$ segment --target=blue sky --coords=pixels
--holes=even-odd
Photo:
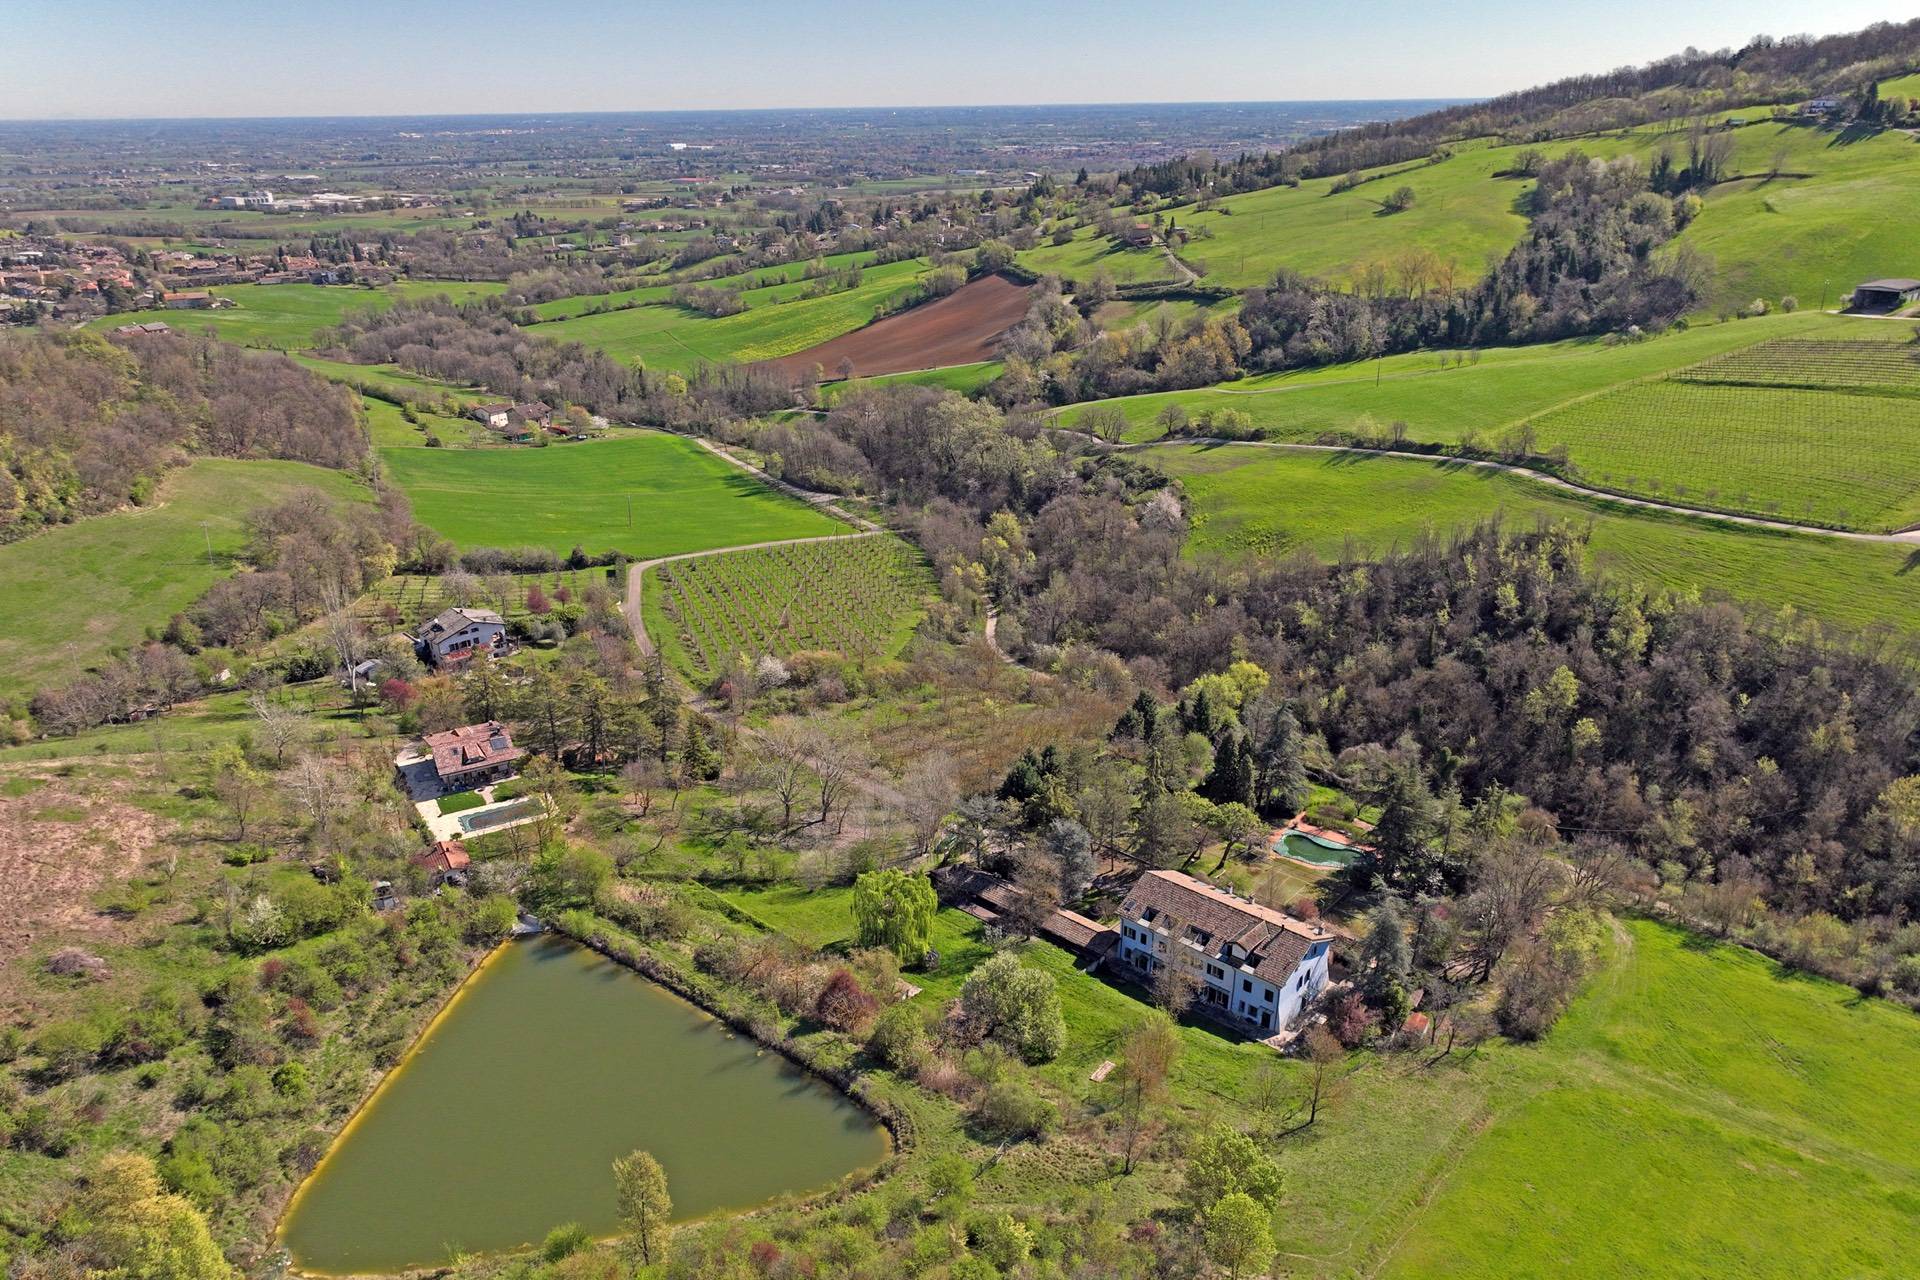
[[[1756,34],[1828,33],[1914,15],[1914,0],[1418,0],[1312,0],[964,0],[936,5],[897,0],[768,3],[764,0],[575,0],[556,6],[533,0],[304,0],[5,0],[0,5],[0,42],[10,47],[0,79],[0,118],[380,114],[753,107],[1485,96],[1566,75],[1645,61],[1688,47],[1737,46]]]

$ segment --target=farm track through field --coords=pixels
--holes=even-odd
[[[686,437],[721,460],[752,475],[763,483],[856,527],[858,532],[812,538],[777,539],[660,557],[634,563],[629,569],[625,610],[634,639],[643,656],[653,656],[655,647],[646,631],[642,611],[643,587],[646,571],[658,565],[711,555],[819,541],[834,541],[868,537],[885,532],[880,525],[840,507],[832,495],[811,491],[773,477],[703,437],[691,436]]]
[[[1182,437],[1116,445],[1097,440],[1097,446],[1113,451],[1135,451],[1179,445],[1243,446],[1300,452],[1345,453],[1371,457],[1397,458],[1453,467],[1468,467],[1514,474],[1587,499],[1664,513],[1780,532],[1804,534],[1867,543],[1920,547],[1920,526],[1887,533],[1862,532],[1731,513],[1630,496],[1610,490],[1582,485],[1531,467],[1486,459],[1465,459],[1443,454],[1297,442],[1238,440],[1214,437]],[[1092,441],[1094,437],[1066,428],[1054,428]]]

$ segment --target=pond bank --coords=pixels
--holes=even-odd
[[[554,1227],[576,1223],[596,1237],[619,1231],[610,1164],[633,1149],[649,1150],[665,1165],[680,1220],[742,1212],[835,1188],[887,1163],[891,1147],[884,1124],[824,1081],[728,1030],[726,1024],[602,950],[552,935],[509,942],[490,955],[343,1132],[282,1218],[281,1238],[301,1272],[320,1275],[392,1274],[444,1264],[455,1254],[506,1254],[534,1245]]]

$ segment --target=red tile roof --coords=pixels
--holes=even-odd
[[[429,849],[414,856],[413,861],[433,872],[447,872],[463,870],[469,866],[470,858],[462,843],[454,840],[436,841]]]
[[[1195,941],[1208,955],[1220,956],[1236,967],[1244,967],[1277,986],[1291,977],[1312,944],[1331,941],[1335,935],[1326,926],[1302,921],[1261,904],[1245,900],[1194,877],[1179,872],[1159,870],[1144,873],[1134,885],[1122,907],[1123,916],[1170,929],[1171,936]],[[1229,944],[1238,948],[1238,957],[1225,956]]]
[[[514,746],[506,728],[496,720],[426,736],[424,741],[432,756],[436,772],[444,779],[512,762],[524,757],[527,752]]]

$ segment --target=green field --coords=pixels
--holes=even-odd
[[[1409,249],[1424,250],[1455,266],[1457,283],[1464,286],[1480,275],[1489,256],[1503,253],[1520,239],[1527,225],[1519,204],[1533,185],[1528,179],[1500,176],[1512,166],[1516,149],[1466,146],[1441,164],[1415,163],[1366,172],[1374,180],[1335,194],[1333,179],[1308,180],[1296,188],[1278,187],[1225,199],[1214,211],[1179,210],[1175,218],[1194,235],[1181,256],[1210,282],[1244,288],[1267,283],[1283,267],[1344,285],[1368,262],[1390,262]],[[1415,190],[1416,204],[1401,213],[1383,213],[1382,202],[1403,184]]]
[[[884,303],[910,289],[927,267],[918,259],[865,268],[859,286],[821,297],[781,300],[804,290],[814,282],[782,284],[744,294],[750,310],[717,318],[664,302],[551,322],[533,327],[529,332],[553,341],[578,341],[649,369],[687,371],[704,362],[769,360],[798,352],[870,323]]]
[[[201,459],[168,475],[151,506],[93,517],[0,547],[0,580],[10,605],[0,622],[0,695],[16,696],[51,682],[71,679],[117,650],[141,640],[147,628],[159,626],[232,571],[232,556],[243,544],[245,514],[306,486],[340,497],[367,498],[367,490],[345,474],[293,462]]]
[[[738,289],[749,295],[749,302],[782,301],[813,283],[805,278],[806,271],[813,261],[833,270],[870,264],[874,256],[871,250],[823,256],[810,262],[795,262],[779,266],[754,269],[690,283],[706,288]],[[599,306],[665,303],[674,285],[661,283],[607,293],[570,296],[534,305],[530,310],[543,320],[561,319],[580,316]]]
[[[498,282],[468,282],[406,281],[382,288],[294,284],[213,286],[209,291],[217,297],[232,299],[234,307],[204,310],[159,310],[112,314],[89,322],[87,328],[110,329],[126,324],[159,321],[187,333],[211,328],[221,339],[240,345],[294,350],[312,345],[316,334],[339,323],[350,311],[386,307],[396,300],[448,296],[461,301],[497,293],[504,287]]]
[[[884,535],[740,551],[662,564],[648,574],[643,602],[648,629],[669,661],[698,683],[713,678],[736,656],[788,655],[803,651],[834,651],[853,657],[893,656],[903,647],[922,614],[922,602],[935,585],[919,551],[899,539]]]
[[[864,386],[911,385],[933,387],[954,391],[971,397],[981,391],[1004,371],[1004,363],[996,360],[950,366],[859,378],[851,385]],[[831,404],[849,388],[844,380],[821,384],[820,393],[822,403]]]
[[[1180,278],[1161,247],[1134,248],[1120,245],[1090,226],[1077,229],[1074,239],[1063,245],[1046,244],[1017,254],[1019,264],[1039,274],[1055,274],[1076,282],[1084,282],[1104,271],[1115,283],[1174,282]]]
[[[1920,617],[1920,574],[1912,573],[1920,548],[1743,528],[1705,519],[1656,513],[1556,492],[1534,481],[1484,468],[1347,453],[1295,452],[1249,445],[1168,445],[1139,453],[1182,481],[1191,501],[1193,526],[1189,547],[1196,554],[1281,556],[1299,550],[1334,556],[1351,545],[1380,552],[1497,516],[1519,528],[1543,519],[1570,522],[1591,531],[1591,551],[1597,568],[1654,586],[1749,602],[1769,610],[1785,606],[1829,622],[1858,627],[1881,623],[1909,631]]]
[[[1537,1049],[1506,1054],[1534,1080],[1503,1099],[1501,1111],[1418,1215],[1383,1274],[1400,1277],[1639,1276],[1906,1276],[1920,1243],[1920,1118],[1907,1102],[1920,1065],[1920,1025],[1910,1013],[1829,982],[1786,976],[1760,956],[1647,922],[1628,923],[1621,956]]]
[[[1579,479],[1608,489],[1691,505],[1861,529],[1888,530],[1920,521],[1920,398],[1670,380],[1637,383],[1566,407],[1537,419],[1538,449],[1568,448]]]
[[[1773,121],[1761,106],[1741,114],[1753,122],[1733,130],[1732,178],[1705,193],[1705,209],[1678,240],[1712,256],[1717,270],[1703,313],[1794,294],[1803,306],[1835,305],[1856,282],[1880,276],[1920,275],[1907,212],[1920,197],[1920,139],[1899,131],[1841,133],[1796,120]],[[1212,282],[1243,288],[1265,283],[1282,267],[1346,285],[1368,263],[1394,264],[1408,249],[1424,250],[1454,267],[1459,284],[1479,278],[1489,257],[1505,253],[1526,230],[1521,203],[1532,182],[1508,174],[1523,146],[1491,147],[1467,141],[1444,160],[1365,171],[1370,181],[1336,194],[1331,177],[1230,197],[1213,210],[1177,209],[1174,219],[1195,234],[1181,256]],[[1684,156],[1686,135],[1650,127],[1540,146],[1549,155],[1575,147],[1603,158],[1628,153],[1649,161],[1664,145]],[[1396,215],[1381,211],[1386,196],[1404,184],[1415,191],[1415,205]]]
[[[394,481],[412,501],[416,518],[461,546],[544,547],[564,554],[577,544],[596,554],[612,548],[639,559],[762,541],[846,532],[843,524],[783,495],[690,442],[671,435],[647,433],[591,442],[515,450],[384,448],[380,453]]]
[[[1653,922],[1623,921],[1604,968],[1541,1045],[1490,1044],[1473,1052],[1357,1055],[1317,1124],[1267,1144],[1289,1187],[1273,1227],[1289,1275],[1485,1278],[1695,1276],[1898,1276],[1920,1241],[1920,1151],[1907,1083],[1920,1068],[1920,1025],[1911,1014],[1829,982],[1785,975],[1764,958]],[[1078,972],[1067,953],[1038,942],[1022,949],[1022,962],[1054,975],[1068,1030],[1062,1054],[1036,1070],[1053,1086],[1097,1109],[1112,1105],[1112,1087],[1088,1080],[1141,1017],[1145,994]],[[1198,1126],[1229,1112],[1244,1118],[1258,1068],[1277,1063],[1289,1101],[1303,1090],[1301,1064],[1199,1023],[1186,1023],[1171,1084],[1172,1105]],[[851,941],[856,933],[848,888],[730,887],[730,905],[813,948]],[[977,921],[949,908],[934,919],[934,971],[907,975],[933,1001],[948,999],[989,951]],[[996,1173],[981,1185],[999,1195],[1020,1194]]]
[[[1720,324],[1705,324],[1630,344],[1589,337],[1533,346],[1489,348],[1473,354],[1416,352],[1363,363],[1260,375],[1213,387],[1127,397],[1101,403],[1120,409],[1128,420],[1127,441],[1157,440],[1165,431],[1155,420],[1168,404],[1178,404],[1194,417],[1212,408],[1244,412],[1272,438],[1310,441],[1327,431],[1350,432],[1405,422],[1412,440],[1453,443],[1475,430],[1489,446],[1504,431],[1575,400],[1693,365],[1710,357],[1782,336],[1896,341],[1911,336],[1901,325],[1799,312]],[[1060,412],[1062,424],[1072,426],[1088,406],[1076,406]]]

